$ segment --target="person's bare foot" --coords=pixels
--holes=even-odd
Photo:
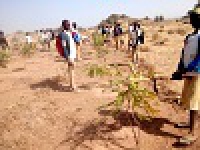
[[[192,134],[188,134],[187,136],[184,136],[180,138],[178,142],[181,144],[186,145],[190,145],[194,143],[197,139],[198,137]]]
[[[80,92],[80,90],[75,86],[71,86],[70,89],[72,92]]]

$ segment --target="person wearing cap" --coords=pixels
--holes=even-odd
[[[74,69],[75,71],[75,67],[76,51],[76,46],[74,41],[72,35],[70,28],[70,22],[67,20],[63,20],[62,22],[62,26],[63,30],[60,34],[62,40],[62,44],[64,51],[64,56],[67,61],[68,65],[68,70],[70,77],[70,87],[72,91],[75,91],[76,89],[74,78],[75,73]]]
[[[177,124],[174,126],[177,128],[188,128],[189,130],[189,134],[180,138],[178,142],[182,144],[188,145],[193,143],[197,138],[196,132],[198,129],[198,112],[200,108],[200,58],[199,60],[200,54],[199,44],[200,42],[200,5],[196,5],[196,6],[193,10],[189,12],[190,22],[193,28],[194,28],[194,32],[186,37],[185,44],[185,45],[182,51],[182,55],[179,63],[177,71],[172,75],[172,80],[177,80],[184,79],[184,85],[182,93],[181,103],[184,108],[184,109],[188,110],[189,114],[189,120],[187,123],[183,123]],[[196,65],[191,68],[191,64],[195,64]],[[194,61],[199,61],[195,63],[194,62]]]

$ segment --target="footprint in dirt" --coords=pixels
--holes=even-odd
[[[11,71],[13,72],[19,72],[25,70],[25,68],[23,67],[19,67],[21,68],[16,68]]]

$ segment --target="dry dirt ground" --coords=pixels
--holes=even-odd
[[[79,92],[70,92],[68,88],[68,83],[67,67],[65,63],[58,57],[56,52],[36,52],[31,58],[18,58],[9,63],[7,68],[0,68],[0,150],[7,150],[11,149],[22,150],[80,150],[88,149],[95,150],[126,150],[130,149],[151,150],[191,149],[196,150],[200,149],[199,139],[193,146],[185,147],[174,145],[176,138],[187,133],[186,130],[182,131],[173,127],[174,123],[186,120],[186,114],[179,110],[174,109],[169,102],[160,101],[160,114],[150,122],[143,121],[138,127],[130,118],[128,113],[122,114],[116,118],[109,114],[109,110],[98,111],[99,106],[109,103],[115,99],[116,93],[111,92],[106,86],[107,82],[106,78],[90,78],[87,74],[85,70],[89,64],[116,63],[123,64],[131,61],[129,57],[128,59],[126,52],[110,50],[108,55],[106,55],[106,59],[96,58],[96,51],[89,45],[82,46],[83,55],[83,59],[77,63],[76,72],[76,82],[80,90]],[[149,64],[153,64],[158,72],[162,72],[168,76],[175,70],[183,40],[183,36],[176,35],[176,38],[170,41],[170,37],[168,44],[156,46],[151,42],[147,42],[148,52],[144,52],[140,53],[140,58],[144,58]],[[182,84],[174,80],[169,87],[173,91],[180,93]]]

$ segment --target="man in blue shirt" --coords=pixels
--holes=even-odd
[[[185,127],[189,129],[189,134],[179,139],[179,143],[188,145],[196,141],[197,137],[196,132],[198,129],[198,112],[200,108],[200,68],[199,63],[200,59],[199,54],[200,56],[199,49],[200,25],[200,5],[196,5],[196,7],[189,13],[190,17],[190,22],[193,28],[194,28],[194,32],[192,34],[188,35],[185,41],[185,45],[183,50],[182,52],[182,56],[179,64],[178,69],[173,75],[172,79],[184,79],[184,86],[183,88],[181,101],[183,105],[184,108],[190,112],[189,115],[189,119],[188,123],[184,124],[178,124],[174,127],[181,128]]]

